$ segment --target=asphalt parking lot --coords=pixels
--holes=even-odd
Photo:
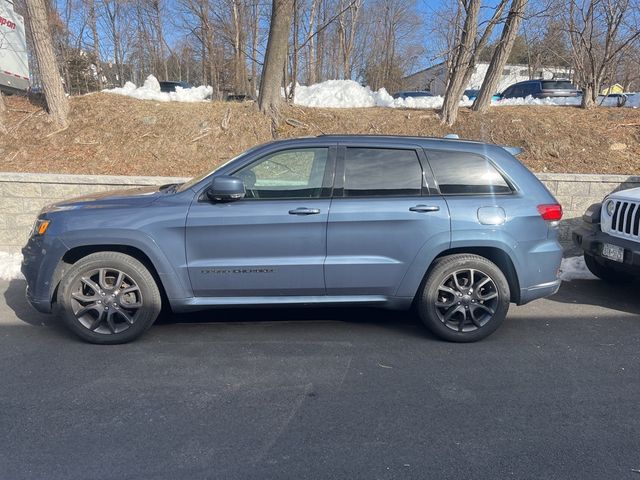
[[[106,347],[85,344],[71,336],[50,317],[35,313],[23,300],[23,281],[0,282],[0,479],[259,479],[276,478],[395,479],[399,478],[532,479],[640,479],[640,298],[637,285],[616,288],[597,281],[566,282],[555,297],[512,309],[508,320],[494,335],[479,343],[461,345],[442,342],[430,335],[410,314],[364,309],[227,310],[168,317],[134,344]]]

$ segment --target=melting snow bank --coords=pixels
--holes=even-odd
[[[23,278],[23,277],[20,271],[20,266],[22,259],[22,254],[18,253],[12,253],[0,251],[0,280],[8,280],[19,279]]]
[[[598,279],[587,269],[583,256],[575,256],[577,257],[563,258],[560,269],[560,279],[564,281],[581,280],[591,280]]]
[[[395,99],[383,88],[377,91],[373,91],[367,86],[363,86],[352,80],[330,80],[308,86],[296,85],[294,103],[305,107],[334,108],[350,108],[375,107],[426,109],[440,109],[444,101],[442,96]],[[580,104],[580,98],[554,98],[536,99],[530,96],[525,98],[497,100],[492,101],[492,105],[497,106],[536,105],[560,106],[571,105],[576,106]],[[628,97],[625,107],[640,108],[640,93]],[[605,98],[603,104],[605,106],[617,106],[617,98]],[[459,105],[465,107],[471,106],[473,102],[464,96]]]
[[[159,81],[153,75],[149,75],[142,86],[137,88],[133,82],[128,82],[122,87],[102,90],[104,92],[122,95],[143,100],[151,100],[165,102],[173,101],[180,102],[201,102],[211,98],[214,89],[210,86],[203,86],[188,88],[176,87],[175,92],[161,92]]]

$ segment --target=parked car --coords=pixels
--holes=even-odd
[[[396,92],[393,96],[393,98],[398,99],[416,98],[433,97],[433,93],[426,91],[402,91],[400,92]]]
[[[477,97],[479,94],[480,90],[478,89],[468,89],[464,91],[463,95],[467,97],[470,101],[474,101]],[[492,96],[492,100],[500,100],[500,94],[495,94],[493,95]]]
[[[640,276],[640,187],[616,192],[605,197],[602,203],[593,204],[586,211],[582,218],[583,224],[572,232],[573,241],[583,252],[587,268],[595,275],[603,280],[613,283],[622,283],[631,281],[635,278]]]
[[[24,251],[22,270],[27,281],[27,298],[39,312],[59,312],[66,326],[86,341],[104,344],[124,343],[138,337],[153,323],[163,306],[179,312],[215,307],[287,305],[366,305],[405,310],[414,305],[425,325],[445,340],[464,342],[479,340],[492,333],[504,320],[511,302],[521,304],[555,293],[560,285],[557,274],[563,252],[557,240],[562,208],[541,182],[510,153],[514,149],[470,141],[416,137],[370,136],[321,136],[278,141],[252,148],[220,168],[185,183],[99,194],[65,201],[46,207],[39,215]]]
[[[525,98],[531,95],[533,98],[566,97],[577,97],[579,93],[575,86],[568,80],[529,80],[527,81],[519,82],[512,85],[505,89],[500,95],[500,99],[517,98]]]
[[[181,81],[159,81],[161,92],[175,92],[177,87],[180,87],[184,89],[193,88],[193,85],[187,82]]]

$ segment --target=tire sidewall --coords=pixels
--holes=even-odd
[[[76,262],[67,273],[60,284],[57,306],[59,316],[70,330],[84,340],[98,344],[117,344],[130,342],[138,337],[154,323],[161,310],[161,297],[157,286],[153,277],[142,263],[130,256],[109,252],[90,255]],[[76,317],[73,312],[71,294],[73,288],[83,275],[93,270],[106,267],[121,270],[133,280],[138,286],[143,300],[143,306],[132,325],[124,331],[116,334],[103,334],[94,332],[85,327]]]
[[[452,255],[438,260],[427,276],[424,284],[419,303],[419,313],[423,322],[434,334],[443,339],[454,342],[474,342],[482,339],[493,333],[503,322],[506,317],[510,303],[510,291],[507,279],[499,268],[493,263],[483,257],[472,255]],[[482,272],[491,277],[496,286],[499,295],[497,307],[493,316],[486,324],[476,330],[469,332],[457,332],[444,325],[439,318],[435,304],[438,293],[438,288],[445,279],[454,272],[466,268],[471,268]]]

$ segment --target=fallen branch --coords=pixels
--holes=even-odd
[[[68,126],[62,128],[52,132],[46,135],[45,138],[47,138],[51,137],[68,129]]]
[[[12,133],[16,132],[21,125],[27,120],[33,116],[38,112],[43,112],[43,110],[34,110],[18,122],[13,128],[10,132],[11,133]]]
[[[231,110],[232,109],[228,108],[225,113],[225,115],[222,120],[221,123],[221,127],[223,131],[227,131],[229,127],[231,115]]]
[[[285,123],[296,128],[308,128],[308,126],[304,123],[300,121],[293,118],[287,118],[286,120],[285,118]]]
[[[209,135],[210,135],[211,131],[207,131],[207,132],[196,137],[191,140],[191,143],[194,143],[199,140]]]

